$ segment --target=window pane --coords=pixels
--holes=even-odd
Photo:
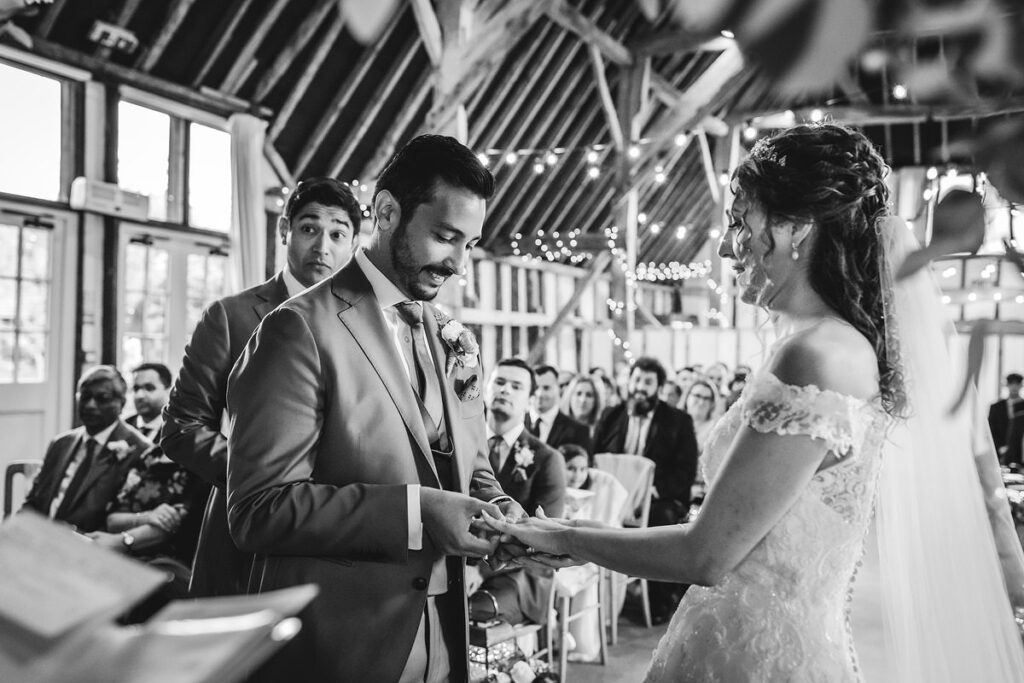
[[[57,80],[0,63],[0,91],[6,94],[4,106],[0,107],[0,158],[6,161],[0,165],[0,191],[52,200],[58,200],[60,192],[61,133],[61,83]]]
[[[143,305],[145,294],[142,292],[126,292],[125,297],[124,324],[124,331],[127,333],[140,333],[142,330],[142,319]]]
[[[137,292],[145,289],[147,247],[139,244],[128,244],[126,249],[125,268],[125,286],[127,290]]]
[[[21,298],[19,314],[19,326],[22,330],[45,331],[47,327],[48,317],[48,284],[44,282],[22,281],[21,286]]]
[[[167,198],[169,181],[170,115],[130,103],[121,101],[118,110],[118,183],[122,188],[148,195],[150,200],[149,217],[156,220],[167,220]]]
[[[0,278],[0,329],[6,330],[13,329],[16,323],[17,307],[17,281],[14,279],[4,278]]]
[[[0,276],[15,277],[17,274],[18,250],[18,227],[9,225],[0,225]]]
[[[145,304],[145,316],[143,322],[143,329],[145,333],[154,334],[158,334],[163,333],[166,329],[167,314],[166,305],[166,297],[156,295],[151,293],[147,298]]]
[[[14,364],[15,332],[0,332],[0,383],[10,383],[14,381]]]
[[[18,343],[16,376],[18,383],[43,382],[46,378],[46,335],[42,333],[20,333],[18,337]]]
[[[156,249],[151,247],[149,250],[149,267],[147,275],[147,288],[149,291],[158,290],[165,290],[167,286],[168,260],[168,251],[161,249]]]
[[[46,229],[24,227],[22,234],[22,251],[21,278],[44,280],[49,279],[50,249],[50,231]]]
[[[230,228],[231,212],[231,180],[230,135],[226,132],[196,123],[190,123],[189,179],[189,223],[194,226],[228,232]]]

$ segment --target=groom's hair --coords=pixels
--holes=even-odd
[[[408,222],[417,207],[432,200],[437,181],[442,181],[454,187],[465,189],[486,200],[494,194],[494,177],[471,150],[453,137],[437,135],[422,135],[413,139],[394,155],[379,177],[374,189],[373,202],[381,191],[386,190],[395,198],[401,210],[400,226]]]

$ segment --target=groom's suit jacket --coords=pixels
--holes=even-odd
[[[212,487],[207,502],[193,565],[190,593],[197,597],[240,594],[246,591],[252,564],[252,554],[239,552],[228,532],[225,488],[227,465],[227,440],[221,431],[227,383],[230,371],[260,321],[271,311],[289,297],[282,272],[263,283],[214,302],[205,310],[186,347],[181,370],[171,392],[168,404],[164,410],[161,446],[168,457],[208,482]]]
[[[440,481],[416,397],[371,286],[355,258],[333,276],[286,302],[265,318],[232,371],[228,389],[229,438],[228,493],[230,531],[239,547],[265,558],[253,589],[263,591],[306,583],[318,583],[321,592],[304,616],[302,631],[288,648],[296,662],[288,678],[301,671],[311,681],[397,681],[403,670],[425,608],[432,566],[444,556],[425,532],[420,551],[409,550],[407,484],[438,487]],[[431,305],[424,304],[424,325],[442,390],[447,431],[455,452],[451,462],[454,488],[486,501],[502,495],[487,460],[479,366],[444,375],[445,352]],[[465,680],[468,643],[463,559],[447,558],[448,591],[437,598],[456,619],[446,623],[445,639],[453,661],[452,680]]]
[[[93,463],[80,481],[73,478],[56,513],[55,519],[74,525],[81,532],[105,530],[108,505],[115,499],[131,467],[138,463],[140,455],[153,445],[138,432],[119,419],[103,447],[94,457]],[[42,467],[23,506],[49,517],[50,508],[69,465],[86,436],[85,429],[80,427],[63,433],[54,438],[48,446]],[[120,441],[128,442],[129,447],[120,458],[111,451],[109,445]]]

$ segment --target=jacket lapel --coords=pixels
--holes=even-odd
[[[339,319],[356,341],[381,380],[435,477],[440,485],[426,432],[413,389],[393,343],[382,313],[368,281],[354,259],[335,275],[331,285],[333,293],[347,305],[338,314]]]
[[[649,454],[653,443],[655,443],[660,426],[662,422],[661,415],[663,411],[663,404],[659,399],[652,414],[643,451],[644,456],[650,458]]]
[[[259,321],[260,321],[275,308],[289,298],[283,276],[283,271],[281,271],[254,291],[254,295],[259,299],[258,303],[254,304],[253,309]]]
[[[116,465],[118,461],[115,455],[108,450],[108,444],[118,441],[127,440],[128,433],[123,421],[119,420],[118,424],[110,434],[102,449],[96,452],[93,460],[76,490],[70,491],[61,506],[64,509],[71,509],[91,490],[96,481],[104,477],[110,469]]]
[[[86,435],[84,427],[80,427],[76,436],[67,440],[63,452],[59,454],[59,460],[53,471],[52,481],[47,483],[49,490],[44,492],[48,506],[57,494],[60,484],[71,461],[73,456],[82,445]]]

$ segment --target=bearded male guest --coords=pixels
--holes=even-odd
[[[683,521],[689,506],[690,491],[696,475],[698,452],[693,421],[686,413],[665,403],[658,398],[661,386],[666,382],[666,371],[659,361],[649,357],[640,357],[629,371],[627,387],[628,398],[625,402],[606,410],[595,428],[594,453],[623,453],[641,455],[655,462],[654,478],[655,498],[652,502],[649,520],[651,526],[673,525]],[[670,584],[649,581],[654,621],[662,623],[670,617],[681,595],[681,588]]]
[[[302,616],[302,630],[261,673],[266,681],[466,681],[468,676],[468,632],[463,558],[496,554],[499,540],[479,530],[481,513],[522,519],[524,511],[500,489],[488,463],[476,342],[430,302],[449,278],[463,269],[468,254],[480,239],[487,201],[493,192],[493,178],[473,152],[451,137],[427,135],[414,138],[387,164],[374,189],[374,231],[369,245],[335,275],[286,302],[265,318],[233,370],[228,387],[229,442],[228,491],[230,533],[240,548],[261,556],[261,571],[254,575],[253,590],[264,591],[307,583],[319,584],[320,595]]]
[[[165,410],[161,446],[167,456],[211,484],[193,565],[190,593],[196,597],[239,594],[246,591],[253,561],[251,553],[241,553],[228,533],[225,488],[227,468],[227,439],[221,431],[228,374],[259,322],[278,305],[324,279],[350,260],[360,229],[361,210],[350,186],[331,178],[310,178],[299,183],[289,196],[278,224],[279,236],[288,253],[286,267],[264,283],[214,302],[205,310],[185,350],[182,368]]]

